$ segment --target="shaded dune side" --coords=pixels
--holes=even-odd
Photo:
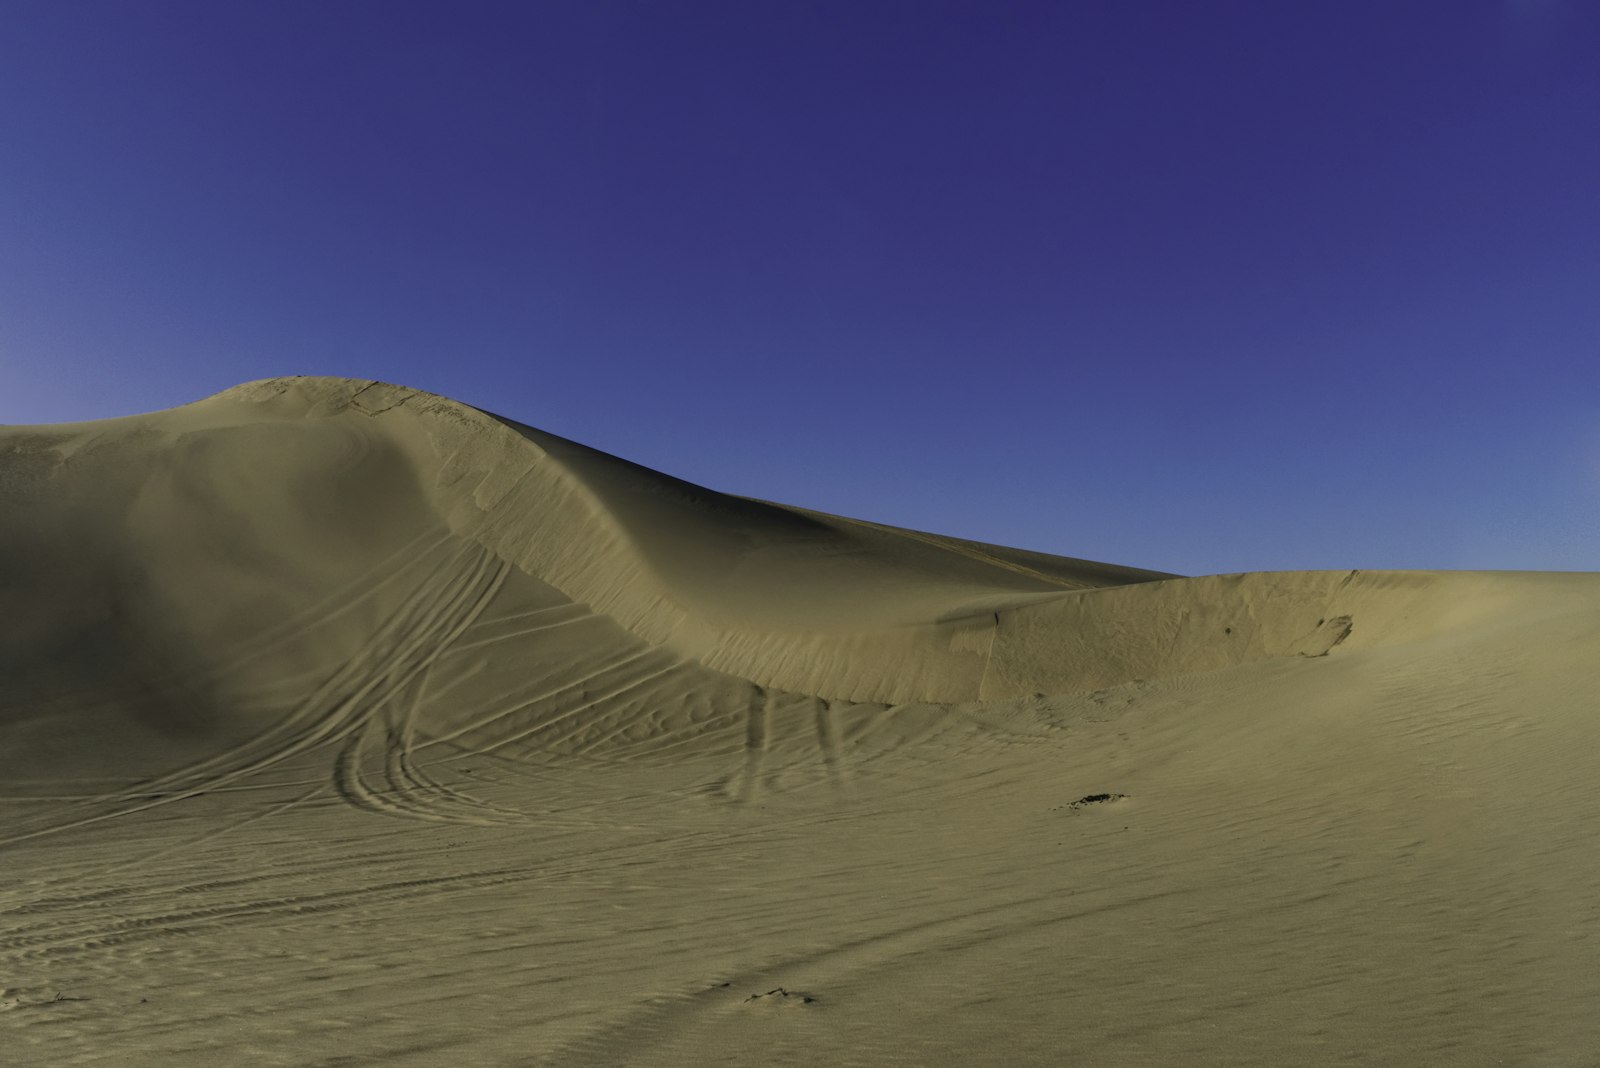
[[[979,544],[720,494],[442,398],[387,384],[292,378],[249,384],[215,399],[322,416],[359,411],[393,427],[390,437],[410,450],[433,506],[451,527],[649,643],[759,685],[836,700],[891,703],[1011,698],[1038,692],[1065,692],[1273,657],[1322,655],[1333,649],[1415,640],[1542,602],[1577,603],[1593,593],[1591,584],[1566,576],[1507,573],[1351,572],[1257,573],[1196,579]]]
[[[366,1059],[672,1064],[732,1063],[760,1048],[770,1061],[933,1061],[955,1049],[1050,1064],[1069,1048],[1098,1063],[1311,1063],[1383,1048],[1399,1063],[1546,1062],[1595,1046],[1586,916],[1594,881],[1583,847],[1596,807],[1582,757],[1593,751],[1597,575],[1326,572],[1181,578],[1003,549],[715,494],[445,400],[374,383],[283,379],[149,416],[62,427],[0,428],[0,848],[8,848],[0,948],[21,1059],[206,1063],[222,1048],[314,1061],[332,1047]]]
[[[0,766],[12,779],[52,765],[138,784],[123,794],[86,793],[84,821],[179,799],[295,764],[334,765],[338,791],[356,805],[431,818],[502,819],[487,799],[458,797],[428,769],[454,753],[520,762],[544,755],[609,759],[608,754],[734,756],[731,794],[778,775],[796,753],[830,773],[841,751],[866,755],[942,725],[940,705],[1074,691],[1257,660],[1422,638],[1510,613],[1556,612],[1595,588],[1570,576],[1343,572],[1182,578],[921,534],[715,493],[438,397],[384,384],[336,379],[283,379],[249,384],[181,409],[101,423],[5,430],[0,479],[13,508],[0,518],[0,718],[7,742]]]
[[[537,471],[538,447],[484,415],[429,397],[419,414],[349,382],[293,382],[244,401],[229,395],[154,415],[82,425],[13,429],[0,434],[0,473],[13,508],[0,518],[0,680],[0,778],[9,801],[41,803],[8,820],[0,845],[119,825],[121,818],[236,790],[291,804],[331,791],[355,807],[407,818],[468,823],[548,822],[548,816],[461,782],[460,761],[491,762],[506,777],[538,776],[541,762],[711,759],[707,789],[734,801],[839,778],[885,753],[955,722],[934,705],[862,701],[787,690],[710,667],[684,652],[671,632],[655,642],[570,591],[588,589],[634,615],[640,629],[689,618],[683,603],[739,621],[766,606],[720,602],[716,591],[674,590],[634,546],[650,534],[629,530],[578,480],[553,467]],[[910,619],[930,565],[895,580],[912,595],[878,612]],[[968,571],[932,604],[992,592]],[[1039,593],[1039,579],[1001,570],[1005,596]],[[760,526],[740,534],[759,548]]]
[[[1139,582],[1165,577],[1155,572],[1055,558],[909,532],[718,494],[437,397],[386,385],[335,380],[274,380],[233,389],[202,404],[276,419],[370,416],[387,438],[411,457],[430,507],[449,527],[651,644],[762,686],[851,701],[962,700],[978,696],[999,610],[1115,582]]]
[[[99,423],[0,431],[0,605],[0,781],[21,812],[9,818],[0,845],[116,825],[120,817],[239,790],[289,806],[322,794],[369,811],[420,820],[491,824],[550,821],[518,794],[473,778],[488,766],[505,782],[588,764],[701,761],[704,789],[731,802],[826,784],[842,790],[884,756],[997,744],[980,703],[1072,692],[1270,658],[1312,656],[1588,606],[1597,576],[1327,572],[1186,579],[921,534],[714,493],[440,398],[387,385],[332,379],[286,379],[251,384],[176,410]]]

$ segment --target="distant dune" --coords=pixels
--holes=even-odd
[[[1600,1064],[1600,858],[1588,842],[1600,810],[1600,574],[1339,571],[1184,577],[955,539],[713,492],[451,400],[384,383],[302,377],[251,383],[179,409],[104,422],[0,429],[0,1016],[8,1064],[716,1065],[721,1064]]]

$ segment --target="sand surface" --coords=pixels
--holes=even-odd
[[[1186,578],[951,539],[714,493],[446,399],[387,385],[331,378],[253,383],[176,410],[92,424],[0,428],[0,1060],[5,1065],[1600,1065],[1600,575],[1343,571]]]

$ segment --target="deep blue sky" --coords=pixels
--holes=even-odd
[[[173,406],[251,378],[300,373],[383,378],[453,396],[713,487],[912,527],[1183,572],[1350,567],[1600,568],[1600,6],[1590,0],[1048,3],[342,3],[8,2],[0,35],[0,423],[74,421]]]

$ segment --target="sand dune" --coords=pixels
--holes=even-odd
[[[1600,735],[1600,575],[1345,571],[1182,577],[965,541],[716,493],[444,398],[370,381],[283,379],[249,384],[172,411],[95,423],[0,429],[0,1019],[8,1064],[1456,1064],[1581,1065],[1600,1057],[1593,761]]]

